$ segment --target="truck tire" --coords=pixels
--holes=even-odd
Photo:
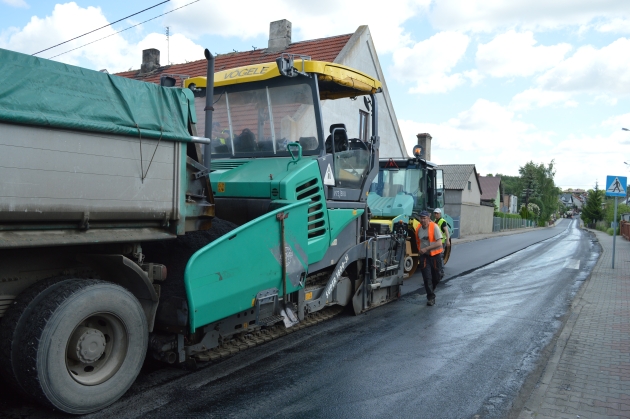
[[[39,303],[45,298],[46,292],[53,285],[70,278],[66,276],[49,278],[39,281],[32,285],[17,296],[0,321],[0,371],[4,380],[9,384],[11,388],[20,388],[15,371],[16,355],[20,350],[17,344],[19,337],[23,335],[28,319],[34,311],[39,309]]]
[[[148,341],[148,329],[146,317],[139,302],[131,293],[121,286],[98,280],[72,279],[53,285],[47,292],[37,311],[30,318],[25,332],[19,339],[18,346],[21,350],[17,357],[17,380],[26,392],[44,404],[71,414],[85,414],[101,409],[113,403],[125,393],[137,377],[145,357]]]
[[[447,246],[444,252],[443,263],[445,266],[450,258],[451,253],[452,245],[450,238],[449,239],[449,246]]]

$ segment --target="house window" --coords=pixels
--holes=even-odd
[[[360,115],[359,122],[359,137],[362,141],[367,142],[368,138],[368,124],[369,114],[363,110],[359,110]]]
[[[469,190],[473,189],[471,187],[471,181],[468,181],[468,190]]]

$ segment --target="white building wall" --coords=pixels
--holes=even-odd
[[[354,68],[378,79],[383,85],[383,93],[376,94],[379,110],[378,128],[380,140],[380,158],[388,157],[399,158],[408,157],[410,151],[405,150],[404,143],[385,81],[372,40],[371,35],[367,26],[361,26],[355,33],[342,50],[334,62]],[[357,100],[346,99],[327,101],[322,105],[322,112],[326,134],[328,134],[330,125],[335,123],[346,122],[349,138],[359,138],[359,110],[366,110],[363,98],[359,96]],[[368,136],[371,135],[371,122]]]
[[[445,213],[452,217],[461,217],[461,200],[462,194],[460,190],[445,190],[445,207],[444,209]]]
[[[481,192],[475,176],[475,171],[472,171],[468,179],[472,188],[469,191],[467,182],[463,190],[447,190],[445,196],[446,200],[445,208],[445,212],[451,216],[456,217],[460,217],[460,238],[474,234],[491,233],[492,231],[494,208],[480,205],[481,196]]]
[[[517,198],[518,197],[514,195],[510,195],[509,200],[509,211],[507,211],[511,214],[516,214],[518,211]]]
[[[481,192],[478,185],[477,180],[475,176],[475,172],[474,169],[468,179],[468,183],[464,188],[462,192],[462,203],[470,203],[476,205],[480,205],[481,196]],[[468,189],[468,184],[471,184],[471,190]]]

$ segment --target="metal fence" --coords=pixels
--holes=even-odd
[[[493,217],[493,232],[522,228],[527,228],[532,227],[536,225],[534,221],[520,218],[513,218]]]

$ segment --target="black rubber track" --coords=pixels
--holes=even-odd
[[[16,354],[21,350],[18,344],[18,339],[25,331],[25,327],[28,323],[29,318],[39,307],[40,302],[45,298],[48,289],[52,286],[62,281],[70,279],[68,276],[60,276],[42,280],[32,285],[23,292],[19,294],[0,321],[0,370],[2,373],[2,377],[10,387],[21,389],[16,377],[16,371],[15,367],[17,360]]]

